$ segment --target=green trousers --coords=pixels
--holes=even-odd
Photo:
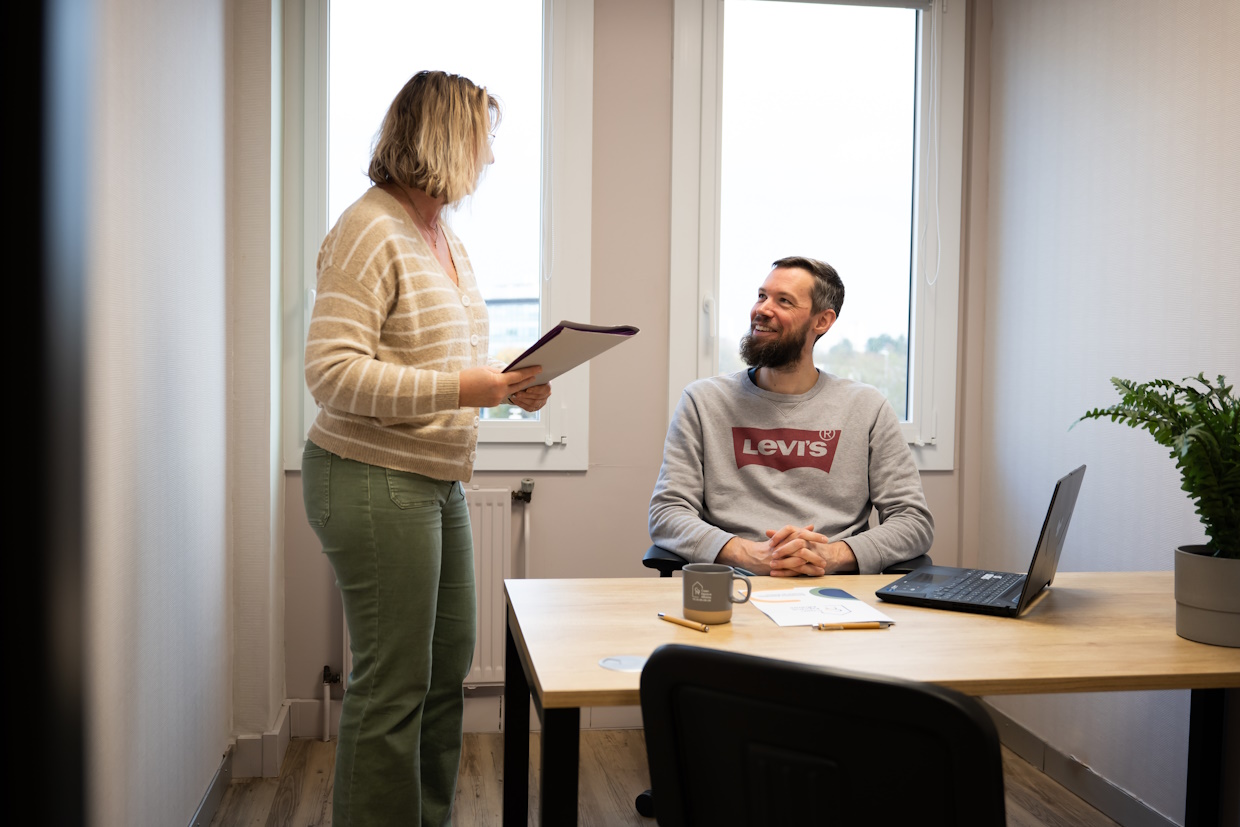
[[[332,819],[333,827],[397,827],[450,824],[462,743],[463,681],[471,666],[476,629],[472,536],[462,485],[343,459],[308,441],[303,453],[302,478],[306,515],[333,567],[342,596],[353,661],[343,702],[337,751]]]

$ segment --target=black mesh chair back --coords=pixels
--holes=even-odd
[[[745,825],[779,827],[794,825],[917,825],[921,827],[1001,827],[1006,823],[1000,746],[994,724],[976,699],[938,686],[670,643],[655,650],[641,674],[640,694],[656,821],[661,827]]]

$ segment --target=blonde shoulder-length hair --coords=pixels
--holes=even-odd
[[[484,168],[490,134],[499,124],[501,113],[498,99],[465,77],[438,71],[420,71],[411,78],[395,97],[384,118],[373,148],[367,176],[376,184],[393,183],[419,189],[450,204],[456,204],[474,191]]]

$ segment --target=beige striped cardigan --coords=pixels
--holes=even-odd
[[[459,407],[459,371],[488,363],[489,318],[464,247],[447,225],[443,225],[459,280],[459,287],[451,281],[399,201],[374,186],[346,210],[321,245],[317,263],[317,291],[305,349],[305,375],[309,390],[320,408],[307,436],[320,447],[345,458],[443,480],[470,480],[476,455],[479,409]]]

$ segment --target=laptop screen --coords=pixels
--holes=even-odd
[[[1035,597],[1052,582],[1058,566],[1064,540],[1086,469],[1083,464],[1057,481],[1050,506],[1041,531],[1018,608],[1018,614],[1024,611]]]

